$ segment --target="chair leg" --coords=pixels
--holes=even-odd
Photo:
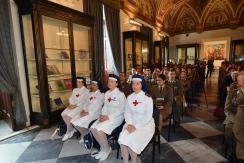
[[[155,161],[155,145],[156,143],[155,136],[153,136],[153,148],[152,159],[152,163],[156,162]]]
[[[171,130],[171,118],[169,118],[168,132],[168,139],[167,137],[168,142],[170,142],[170,138]]]
[[[117,142],[117,159],[119,159],[120,146]]]
[[[225,141],[224,148],[224,157],[227,158],[228,146],[228,145]]]
[[[157,136],[158,134],[158,152],[161,153],[160,140],[160,134],[159,130],[156,132],[158,132]]]
[[[181,117],[182,115],[182,119],[183,121],[184,111],[185,107],[183,105],[182,108],[182,112]]]

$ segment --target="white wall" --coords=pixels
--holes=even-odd
[[[205,57],[203,51],[203,46],[202,46],[204,42],[213,41],[219,41],[226,40],[227,42],[226,54],[225,58],[229,59],[230,45],[231,40],[235,40],[244,39],[244,27],[240,27],[234,30],[230,29],[222,29],[218,30],[206,31],[202,33],[190,33],[188,37],[186,37],[186,34],[177,35],[173,37],[170,37],[169,43],[170,47],[170,57],[175,57],[176,59],[177,52],[176,45],[185,44],[189,44],[196,43],[201,44],[200,59],[202,59]]]
[[[26,125],[29,126],[30,126],[30,121],[29,116],[30,118],[30,112],[28,100],[27,86],[26,79],[24,64],[24,61],[22,48],[21,35],[19,19],[18,10],[17,6],[13,0],[10,0],[11,4],[11,12],[13,28],[14,32],[15,46],[16,49],[15,49],[17,56],[17,61],[19,73],[19,78],[21,87],[21,91],[25,108],[27,119]]]

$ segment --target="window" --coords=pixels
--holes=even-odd
[[[106,25],[106,21],[105,14],[104,5],[103,8],[103,24],[104,40],[104,58],[105,70],[107,73],[111,73],[118,74],[118,72],[114,63],[114,60],[112,52],[110,43],[108,34],[108,30]]]

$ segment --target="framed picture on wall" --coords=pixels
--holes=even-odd
[[[242,40],[233,40],[232,43],[233,52],[232,57],[236,63],[237,62],[244,61],[244,39]]]
[[[204,53],[205,59],[206,57],[209,61],[209,59],[218,60],[224,60],[226,57],[226,53],[227,41],[225,40],[221,40],[223,41],[218,41],[204,42]]]

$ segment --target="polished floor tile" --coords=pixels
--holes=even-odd
[[[33,138],[34,140],[36,136],[40,131],[40,129],[39,128],[29,131],[26,132],[12,137],[2,141],[0,141],[0,144],[8,144],[13,143],[28,142],[33,141]]]
[[[98,161],[94,158],[91,157],[90,154],[86,154],[88,155],[75,156],[60,158],[58,158],[57,163],[98,163]]]
[[[175,151],[169,144],[162,144],[160,145],[161,151],[161,153],[158,152],[158,148],[156,148],[155,153],[155,163],[185,163],[184,161]],[[142,163],[148,163],[152,162],[152,145],[150,145],[142,154],[140,158],[141,158]]]
[[[196,138],[194,136],[190,134],[190,133],[180,126],[175,128],[175,133],[172,126],[171,128],[170,135],[170,141],[176,141],[190,139]],[[162,129],[161,134],[164,138],[165,139],[167,140],[168,136],[168,126],[164,126],[166,127],[162,127],[164,128]]]
[[[58,126],[53,126],[50,128],[41,130],[37,136],[35,137],[34,141],[47,140],[51,139],[52,134],[53,134],[57,127]],[[62,137],[60,136],[58,136],[57,133],[54,137],[54,139],[58,139]]]
[[[181,124],[182,127],[193,135],[197,138],[201,138],[213,136],[220,135],[223,133],[218,130],[212,127],[206,123],[202,122],[203,121],[199,121],[197,122],[185,123]]]
[[[13,131],[4,120],[0,120],[0,138],[4,137],[12,133],[13,133]]]
[[[227,161],[224,157],[219,154],[208,146],[198,139],[192,139],[188,140],[185,140],[181,141],[171,142],[170,145],[181,157],[186,163],[212,163],[223,162]]]
[[[213,120],[217,120],[216,119],[213,115],[213,114],[207,111],[206,108],[202,109],[197,108],[193,110],[193,111],[189,113],[189,115],[196,119],[203,121]]]
[[[217,152],[223,156],[224,156],[224,145],[223,140],[224,142],[224,136],[222,135],[216,135],[218,136],[214,136],[205,138],[201,138],[200,140],[210,147]]]
[[[63,145],[63,143],[60,138],[56,140],[36,141],[33,141],[24,152],[20,157],[18,160],[18,162],[28,162],[42,160],[49,159],[53,159],[58,158],[58,157]]]
[[[6,144],[1,144],[0,147],[0,162],[3,163],[14,163],[27,148],[31,143],[32,142],[22,142],[22,143]]]
[[[218,130],[222,132],[224,132],[224,129],[223,120],[212,120],[208,121],[204,121],[204,122]]]
[[[70,139],[66,141],[63,144],[62,149],[59,155],[59,158],[64,157],[74,156],[79,155],[89,154],[91,152],[85,148],[83,143],[81,144],[80,145],[77,139]]]
[[[24,162],[27,163],[56,163],[57,161],[57,159],[50,159],[46,160],[42,160],[29,162]]]

